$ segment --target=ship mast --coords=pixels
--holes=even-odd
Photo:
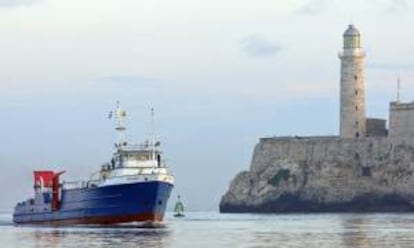
[[[151,120],[150,127],[150,145],[152,152],[152,160],[155,160],[155,135],[154,118],[154,108],[151,108],[151,115],[150,122]]]
[[[126,121],[126,115],[127,117],[126,111],[121,108],[118,100],[117,102],[116,109],[112,111],[109,113],[109,117],[110,119],[113,118],[115,119],[116,125],[115,130],[117,131],[118,135],[118,141],[117,145],[121,146],[126,144],[126,139],[125,135],[126,127],[125,123]]]

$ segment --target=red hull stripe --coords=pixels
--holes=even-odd
[[[33,221],[15,223],[18,224],[30,224],[53,225],[67,225],[88,224],[100,224],[98,225],[112,224],[125,223],[137,221],[138,222],[149,221],[153,222],[158,221],[163,221],[163,216],[157,214],[151,213],[145,213],[143,214],[128,215],[116,216],[102,216],[92,217],[78,218],[58,220]]]

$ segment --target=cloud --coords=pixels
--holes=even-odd
[[[11,7],[24,6],[28,6],[39,0],[0,0],[0,7]]]
[[[408,8],[408,4],[406,0],[390,0],[390,4],[387,10],[385,11],[388,13],[400,13],[407,10]]]
[[[297,14],[308,15],[317,15],[319,14],[328,8],[328,6],[333,2],[329,0],[310,0],[299,8],[296,11]]]
[[[242,39],[241,43],[242,47],[242,50],[250,57],[268,57],[272,56],[277,53],[281,50],[281,46],[278,43],[266,40],[266,39],[258,35],[252,35]]]

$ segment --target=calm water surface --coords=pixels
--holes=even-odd
[[[338,247],[414,247],[414,214],[298,214],[276,215],[232,214],[222,214],[211,212],[192,212],[187,214],[185,218],[179,219],[173,218],[170,213],[166,218],[166,226],[162,228],[149,229],[130,226],[102,228],[76,227],[55,228],[51,227],[16,227],[11,224],[9,215],[0,215],[0,247],[92,247],[225,247],[304,247],[309,248]]]

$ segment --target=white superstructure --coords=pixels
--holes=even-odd
[[[162,158],[162,153],[160,149],[160,142],[155,140],[153,132],[153,127],[151,127],[151,137],[143,144],[129,144],[125,136],[126,126],[126,120],[127,112],[121,108],[118,102],[115,110],[110,112],[109,117],[115,119],[116,123],[115,129],[118,133],[118,138],[112,158],[109,162],[102,165],[100,170],[92,175],[89,181],[83,182],[71,182],[64,183],[64,188],[69,189],[83,187],[99,187],[118,184],[155,181],[162,181],[174,184],[174,178],[169,172],[165,162]],[[153,110],[151,110],[151,126],[153,126]]]

